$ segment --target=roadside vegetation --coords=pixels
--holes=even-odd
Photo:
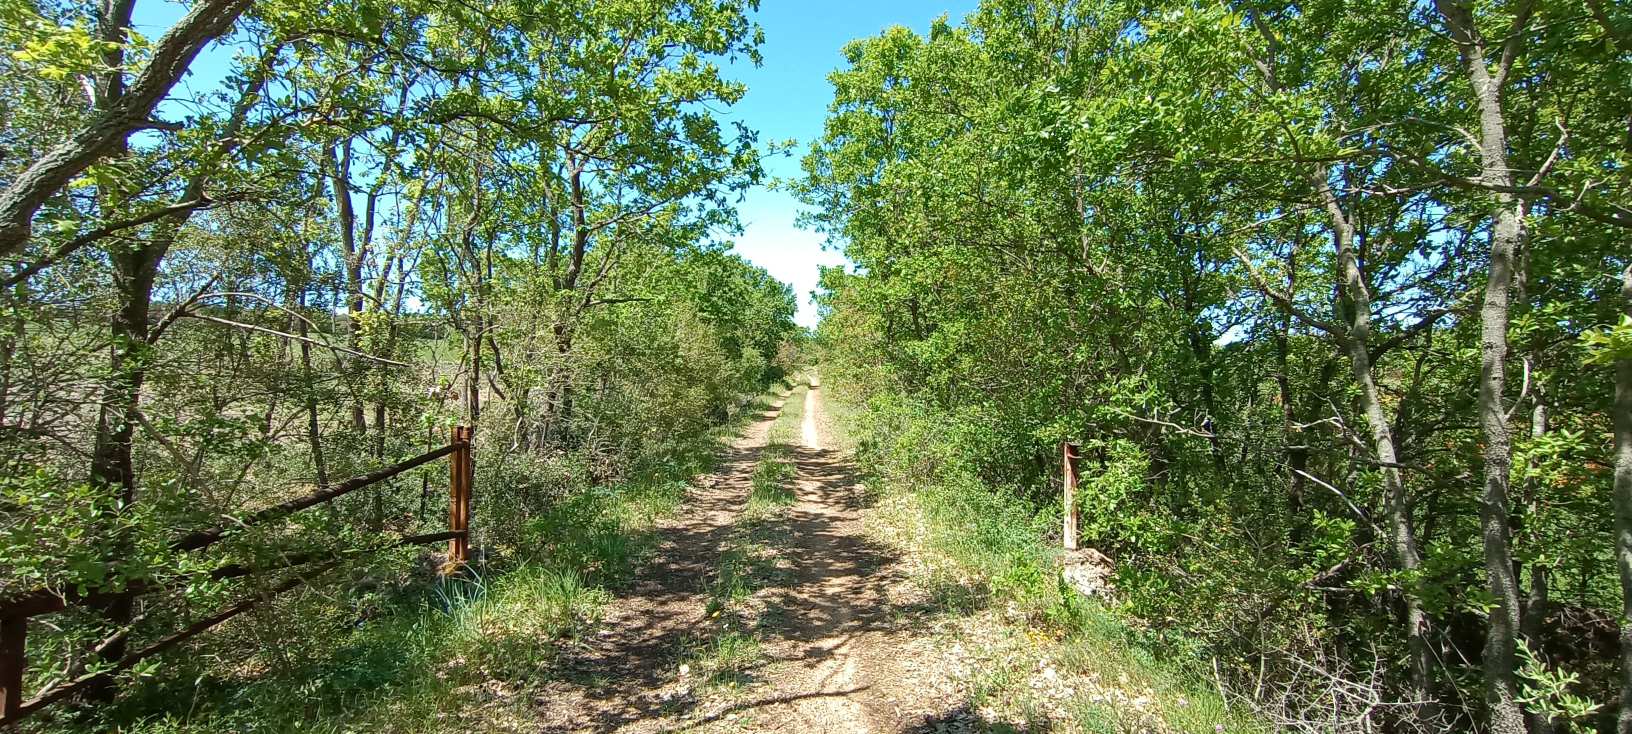
[[[575,674],[557,665],[561,654],[595,626],[605,605],[648,557],[656,541],[655,523],[678,510],[691,479],[710,470],[720,443],[740,428],[740,420],[707,433],[660,471],[623,482],[584,489],[561,497],[526,523],[501,557],[497,553],[465,574],[443,580],[418,571],[427,558],[412,553],[356,570],[334,587],[321,585],[281,598],[252,617],[207,636],[185,656],[169,657],[163,670],[133,684],[118,708],[85,718],[65,717],[43,730],[73,730],[99,722],[114,722],[128,732],[310,731],[314,732],[491,730],[538,721],[538,687]],[[755,399],[740,415],[756,416],[769,404],[770,394]],[[291,629],[290,619],[305,620],[300,628]]]
[[[925,33],[898,26],[846,46],[824,132],[804,157],[807,221],[841,245],[850,264],[823,272],[825,374],[861,393],[879,471],[913,489],[934,540],[1001,597],[1035,597],[1044,616],[1067,617],[1037,544],[1058,532],[1061,443],[1080,444],[1082,538],[1114,560],[1120,612],[1171,659],[1206,670],[1234,707],[1250,707],[1271,724],[1301,731],[1625,731],[1632,714],[1632,409],[1632,284],[1626,130],[1631,17],[1625,3],[1478,2],[1150,3],[986,1],[965,18],[932,20]]]
[[[1060,582],[1054,512],[1017,503],[1005,492],[987,487],[963,465],[932,422],[907,421],[867,411],[857,388],[824,369],[824,410],[829,416],[827,438],[852,451],[867,472],[870,506],[866,513],[868,532],[899,552],[912,585],[928,607],[914,625],[934,632],[942,665],[967,700],[968,724],[982,731],[1181,732],[1199,734],[1272,730],[1248,711],[1229,708],[1201,660],[1174,655],[1152,635],[1129,624],[1117,608],[1084,596]]]
[[[758,54],[751,2],[592,2],[466,6],[407,3],[198,0],[165,31],[146,35],[165,3],[24,2],[0,8],[0,378],[0,604],[32,594],[99,595],[100,602],[28,619],[25,700],[86,680],[95,689],[37,713],[24,727],[52,731],[461,730],[488,706],[532,707],[523,692],[548,674],[557,649],[586,627],[650,547],[650,528],[683,498],[687,481],[710,465],[718,436],[793,367],[795,297],[788,287],[728,250],[736,216],[728,201],[762,178],[754,132],[717,120],[744,92],[714,69],[722,57]],[[254,513],[446,445],[453,425],[472,427],[475,472],[468,567],[443,580],[442,543],[396,547],[397,541],[448,529],[448,461],[438,461],[277,520],[244,527]],[[130,654],[225,609],[254,602],[254,610],[124,671],[113,671]],[[200,552],[177,539],[219,527],[225,539]]]

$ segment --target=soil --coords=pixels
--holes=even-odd
[[[783,570],[774,581],[754,593],[762,658],[741,684],[724,689],[703,684],[685,665],[686,656],[710,630],[706,590],[748,497],[751,477],[782,403],[759,417],[723,455],[717,473],[698,483],[681,513],[661,527],[661,542],[655,557],[613,604],[599,631],[563,655],[564,676],[540,692],[536,704],[545,732],[908,732],[946,728],[945,712],[954,695],[941,672],[913,662],[937,659],[893,550],[866,538],[861,523],[866,494],[855,465],[823,436],[821,389],[814,384],[806,393],[801,446],[792,449],[797,499],[757,532],[770,539]]]

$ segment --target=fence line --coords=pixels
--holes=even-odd
[[[449,541],[448,563],[442,571],[449,574],[468,562],[470,507],[475,467],[471,450],[472,428],[455,425],[449,444],[408,460],[323,487],[314,492],[253,513],[232,524],[187,534],[171,545],[173,550],[186,552],[202,550],[230,536],[231,532],[275,520],[335,499],[444,457],[450,457],[450,482],[449,530],[399,538],[391,545],[348,552],[295,554],[277,567],[253,569],[237,563],[218,567],[207,576],[216,581],[274,572],[320,562],[318,566],[297,574],[162,638],[116,661],[110,669],[89,673],[24,699],[24,683],[27,667],[26,645],[28,621],[31,617],[64,611],[72,607],[97,607],[128,598],[178,588],[188,580],[165,584],[137,581],[118,592],[41,589],[0,601],[0,728],[8,727],[23,717],[107,681],[113,675],[242,614],[265,601],[320,576],[349,559],[387,548]]]

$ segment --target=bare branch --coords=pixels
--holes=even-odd
[[[191,312],[186,312],[182,316],[218,324],[271,335],[324,347],[335,352],[348,354],[366,360],[387,365],[401,367],[409,367],[413,365],[376,356],[337,345],[264,327]]]

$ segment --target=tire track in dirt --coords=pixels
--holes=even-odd
[[[708,631],[707,591],[750,491],[752,477],[782,402],[760,417],[724,454],[718,471],[694,491],[676,518],[661,525],[662,540],[654,559],[638,573],[634,585],[613,604],[598,634],[564,656],[565,677],[540,691],[537,703],[546,732],[772,732],[790,734],[912,733],[948,704],[925,683],[936,674],[914,665],[911,650],[922,650],[927,641],[911,629],[917,605],[900,601],[910,596],[895,551],[867,537],[861,520],[866,497],[858,468],[841,452],[823,447],[820,386],[814,379],[805,397],[801,444],[789,456],[795,468],[795,502],[761,529],[787,571],[754,593],[760,619],[753,627],[766,659],[751,671],[747,685],[735,691],[698,693],[678,666],[687,652]]]
[[[593,636],[564,651],[556,679],[539,691],[536,703],[543,732],[633,732],[668,731],[692,713],[698,703],[679,679],[679,664],[696,632],[705,627],[707,585],[749,492],[752,474],[786,396],[757,418],[722,454],[716,472],[698,481],[677,515],[658,524],[659,544],[652,559],[638,571],[631,586],[617,595]]]
[[[804,448],[816,451],[821,450],[820,439],[816,425],[816,416],[819,409],[819,385],[813,380],[805,395],[802,425],[802,439]]]
[[[819,387],[814,381],[805,396],[802,431],[803,446],[795,452],[799,499],[789,519],[788,542],[796,563],[795,582],[779,602],[799,608],[796,614],[828,604],[825,614],[802,614],[808,623],[790,636],[811,638],[794,659],[803,662],[777,682],[794,703],[789,731],[832,732],[871,732],[869,704],[876,708],[879,691],[861,671],[860,659],[867,651],[872,621],[866,615],[885,606],[884,592],[878,585],[886,559],[861,547],[858,511],[864,495],[854,467],[822,450],[816,420],[820,407]]]
[[[803,444],[791,453],[797,472],[796,501],[776,528],[780,554],[791,563],[786,583],[759,592],[769,612],[760,633],[771,661],[763,671],[760,684],[746,699],[730,707],[719,729],[741,732],[877,734],[911,731],[945,705],[923,685],[923,672],[910,665],[912,606],[900,602],[906,582],[897,568],[897,552],[866,537],[862,520],[866,496],[858,468],[839,450],[823,449],[820,386],[813,379],[804,404]]]

